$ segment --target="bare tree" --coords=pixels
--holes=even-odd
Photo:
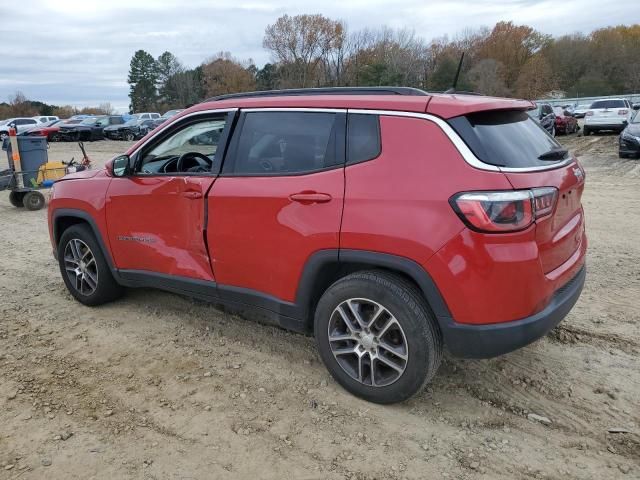
[[[468,78],[476,92],[493,96],[506,96],[510,93],[506,87],[503,76],[503,67],[501,63],[493,59],[482,59],[468,72]]]
[[[34,107],[24,94],[20,91],[16,91],[15,94],[9,97],[9,115],[13,117],[33,116],[38,114],[38,109]]]
[[[115,109],[113,107],[109,102],[104,102],[99,105],[97,109],[101,114],[106,115],[112,115],[115,113]]]
[[[336,48],[343,39],[343,26],[341,22],[330,19],[318,14],[313,15],[301,15],[293,16],[285,15],[277,19],[275,23],[266,27],[263,46],[272,52],[275,60],[287,66],[288,81],[292,86],[305,87],[318,83],[318,66],[322,60],[326,58],[329,51]]]

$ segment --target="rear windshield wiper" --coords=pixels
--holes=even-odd
[[[538,160],[560,160],[565,158],[569,154],[568,150],[561,148],[554,148],[538,156]]]

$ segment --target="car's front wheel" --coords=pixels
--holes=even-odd
[[[81,303],[91,306],[99,305],[116,299],[122,295],[123,289],[115,280],[99,245],[89,226],[85,224],[78,224],[70,227],[63,232],[58,245],[58,258],[60,270],[64,281],[70,293]]]
[[[442,358],[442,341],[441,334],[419,290],[411,283],[400,276],[382,271],[367,271],[351,274],[335,282],[321,297],[315,312],[315,336],[321,358],[336,381],[353,394],[369,401],[386,404],[403,401],[420,391],[437,371]]]

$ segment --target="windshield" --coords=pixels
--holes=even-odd
[[[136,117],[135,117],[126,121],[123,125],[126,126],[135,126],[139,121],[140,120]]]
[[[164,113],[161,118],[169,118],[176,115],[177,114],[183,110],[177,109],[175,110],[171,110]]]
[[[601,101],[596,101],[591,104],[591,109],[601,109],[620,108],[624,108],[627,106],[623,100],[599,100]]]
[[[96,123],[98,119],[96,118],[87,118],[81,121],[81,125],[92,125]]]
[[[560,145],[535,121],[523,111],[485,111],[454,118],[448,121],[451,125],[463,139],[476,156],[484,163],[499,166],[513,168],[548,166],[550,162],[539,158],[550,151],[562,149]]]

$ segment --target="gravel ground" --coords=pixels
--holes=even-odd
[[[578,479],[640,478],[640,316],[638,309],[640,270],[640,161],[617,159],[616,135],[559,137],[581,158],[588,174],[584,200],[590,245],[587,283],[580,301],[561,326],[532,346],[490,361],[457,360],[447,355],[436,379],[422,394],[400,405],[380,406],[361,401],[342,390],[330,377],[319,360],[312,339],[249,321],[187,298],[152,290],[131,290],[123,300],[98,308],[83,307],[67,293],[50,250],[45,211],[31,212],[11,208],[5,191],[0,196],[0,479],[141,478],[157,479],[248,478],[287,479],[516,479],[523,478]],[[96,166],[126,149],[127,143],[106,141],[86,144]],[[80,154],[76,144],[51,144],[50,160],[67,160]]]

